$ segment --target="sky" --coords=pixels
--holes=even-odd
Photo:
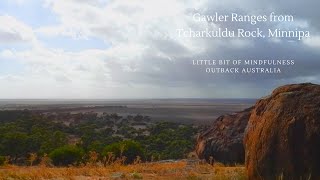
[[[286,84],[307,82],[320,83],[320,10],[320,1],[316,0],[301,1],[297,0],[285,0],[281,1],[273,0],[263,1],[245,0],[241,1],[229,0],[82,0],[1,0],[0,8],[0,99],[95,99],[162,98],[257,98],[267,95],[276,87]],[[192,18],[193,13],[210,14],[219,13],[268,14],[272,12],[295,15],[295,22],[290,24],[266,22],[260,25],[262,29],[266,28],[287,27],[304,29],[311,31],[311,38],[295,41],[284,39],[263,39],[245,38],[239,39],[185,38],[177,37],[176,29],[181,28],[203,29],[209,27],[234,28],[235,24],[216,22],[195,22]],[[297,65],[284,69],[282,74],[258,74],[254,75],[230,74],[210,74],[198,67],[192,66],[192,59],[294,59]],[[236,27],[251,28],[256,28],[248,23],[238,23]]]

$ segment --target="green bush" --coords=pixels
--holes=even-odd
[[[83,156],[84,156],[84,150],[76,146],[67,145],[56,149],[49,154],[49,156],[55,166],[63,166],[74,165],[78,165],[81,161]]]
[[[4,156],[0,156],[0,166],[1,166],[5,165],[6,159],[6,157]]]
[[[179,159],[186,158],[188,153],[192,151],[194,147],[195,139],[195,135],[197,130],[190,125],[183,125],[175,123],[161,122],[152,127],[151,130],[150,136],[146,137],[141,143],[146,146],[146,151],[147,157],[151,160]]]
[[[112,152],[116,158],[126,157],[126,159],[125,163],[129,164],[134,162],[134,161],[137,157],[138,156],[143,159],[145,158],[145,151],[142,147],[140,143],[130,140],[125,140],[127,141],[123,141],[116,143],[115,143],[108,145],[104,148],[103,155],[107,156],[108,153]]]

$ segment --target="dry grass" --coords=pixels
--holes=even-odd
[[[0,179],[7,180],[15,179],[22,180],[54,179],[61,180],[67,179],[68,180],[86,180],[91,179],[95,180],[114,179],[171,179],[175,180],[184,179],[194,180],[203,179],[226,180],[238,180],[247,179],[245,173],[245,168],[240,166],[234,167],[225,167],[221,165],[217,166],[212,166],[205,164],[192,164],[182,161],[181,162],[163,163],[141,163],[133,165],[127,165],[115,164],[104,167],[95,166],[73,167],[64,168],[36,166],[30,167],[6,166],[0,168]]]

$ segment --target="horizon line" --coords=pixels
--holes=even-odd
[[[53,101],[60,100],[85,100],[94,100],[98,101],[111,100],[163,100],[182,99],[180,100],[187,99],[191,99],[189,100],[195,99],[199,99],[203,100],[208,99],[208,100],[231,99],[260,99],[258,98],[249,98],[245,97],[233,98],[222,98],[224,97],[218,98],[208,98],[196,97],[193,97],[189,98],[100,98],[102,99],[96,98],[0,98],[0,101],[11,100],[21,100],[25,101],[32,100],[41,100],[39,101],[46,100],[55,100]]]

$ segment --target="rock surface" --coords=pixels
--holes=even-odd
[[[251,114],[246,131],[244,139],[245,151],[245,162],[248,172],[249,179],[255,180],[258,179],[272,180],[282,177],[282,179],[320,179],[320,85],[310,84],[294,84],[280,87],[274,90],[270,96],[260,100],[256,104]]]
[[[244,132],[248,122],[252,108],[249,108],[244,111],[228,115],[221,116],[215,120],[208,130],[200,134],[197,139],[196,150],[197,155],[201,159],[206,159],[207,162],[212,163],[215,161],[221,162],[225,164],[229,164],[244,163],[244,153],[243,140]],[[211,156],[214,159],[209,160]]]

